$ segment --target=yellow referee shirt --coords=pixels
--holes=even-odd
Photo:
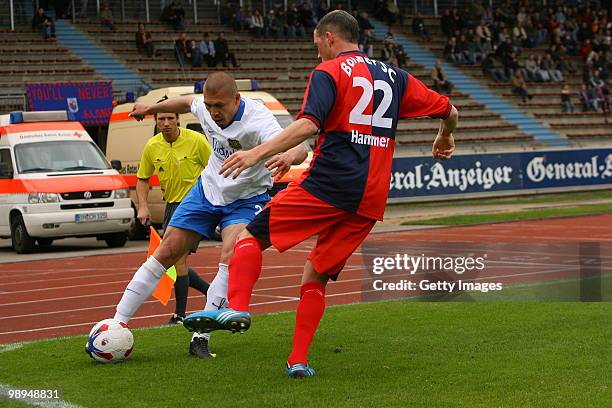
[[[155,171],[159,178],[161,190],[165,201],[169,203],[180,202],[187,194],[208,162],[211,152],[211,147],[205,136],[195,131],[179,127],[179,136],[175,142],[169,143],[165,140],[161,132],[149,139],[143,150],[137,174],[138,179],[149,179]]]

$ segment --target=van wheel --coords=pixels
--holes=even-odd
[[[21,254],[33,252],[35,248],[35,239],[29,236],[27,229],[23,220],[22,216],[20,214],[13,217],[11,221],[11,236],[13,249],[18,253]]]
[[[51,238],[38,238],[36,240],[40,248],[46,248],[50,247],[54,240]]]
[[[120,233],[114,233],[105,235],[104,238],[105,242],[107,243],[108,247],[113,248],[122,247],[126,244],[127,240],[127,233],[123,232],[118,232]]]
[[[133,241],[142,240],[146,239],[147,234],[148,230],[138,219],[139,218],[134,217],[127,232],[129,239]]]

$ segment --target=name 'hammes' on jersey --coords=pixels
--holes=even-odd
[[[389,138],[382,136],[376,136],[368,134],[362,134],[355,130],[351,130],[351,142],[358,144],[367,145],[386,148],[389,147]]]
[[[221,142],[214,138],[212,138],[213,146],[213,150],[220,158],[224,160],[231,156],[232,154],[236,152],[236,149],[225,147]]]

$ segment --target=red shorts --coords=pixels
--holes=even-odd
[[[331,205],[315,197],[298,185],[292,185],[277,194],[247,227],[248,231],[261,242],[268,242],[278,250],[283,252],[312,236],[318,235],[317,242],[308,257],[316,271],[320,274],[337,275],[342,269],[348,258],[364,240],[375,224],[376,220],[349,213]]]

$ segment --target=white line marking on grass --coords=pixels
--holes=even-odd
[[[11,291],[7,292],[0,292],[0,295],[6,295],[35,292],[55,290],[59,290],[95,286],[108,285],[120,283],[126,283],[126,284],[130,281],[131,277],[127,279],[105,282],[89,283],[85,284],[50,287],[34,289],[22,290]],[[283,275],[269,276],[264,276],[259,279],[274,279],[298,276],[302,276],[302,272],[298,274]],[[281,268],[285,269],[290,268],[302,268],[302,265],[297,266],[283,265],[278,266],[273,266],[263,267],[263,271],[270,269],[277,269]],[[87,276],[92,278],[96,276],[94,276]],[[0,303],[0,305],[7,305]]]
[[[6,400],[19,402],[30,405],[35,406],[46,408],[83,408],[82,406],[65,401],[60,399],[56,400],[39,400],[27,398],[21,399],[9,399],[9,390],[17,390],[28,389],[25,387],[12,386],[4,384],[0,384],[0,396],[6,397]],[[43,390],[43,387],[39,388]]]
[[[492,279],[498,279],[511,278],[523,276],[531,276],[570,271],[573,267],[566,267],[554,269],[524,273],[520,273],[501,275],[480,276],[472,279],[478,281]],[[98,322],[87,322],[74,324],[55,326],[5,332],[0,332],[0,335],[43,331],[57,329],[83,326],[96,324]],[[253,303],[251,306],[256,306],[292,302],[300,299],[293,297],[276,295],[281,299],[264,302]],[[328,297],[333,297],[363,293],[375,292],[375,290],[360,290],[360,291],[332,293],[325,295]],[[296,288],[300,287],[300,284],[276,287],[255,289],[254,292],[261,292],[269,290]],[[407,276],[414,277],[420,275],[426,275],[426,273],[417,273],[415,274],[403,273],[397,274],[388,274],[384,276],[388,277]],[[154,318],[164,316],[168,313],[160,314],[135,317],[131,320],[136,320]],[[344,284],[357,281],[362,281],[363,277],[353,279],[348,279],[340,281],[336,284]],[[264,294],[253,294],[256,295],[272,297]],[[199,310],[188,311],[192,313]],[[157,302],[155,301],[147,301],[150,302]],[[373,279],[376,277],[369,277]],[[517,284],[513,282],[512,285]]]
[[[12,344],[0,345],[0,353],[3,353],[12,351],[17,350],[23,347],[23,343],[10,343]]]

